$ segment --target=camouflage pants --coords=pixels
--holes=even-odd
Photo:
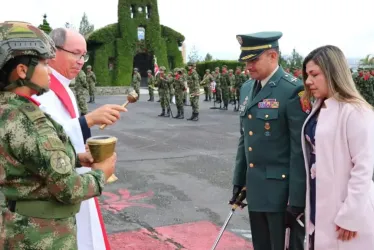
[[[221,87],[216,87],[216,99],[217,101],[221,101],[222,100],[221,97],[222,92]]]
[[[140,97],[140,83],[132,83],[132,86],[137,94],[138,94],[138,97]]]
[[[79,110],[80,113],[87,114],[88,112],[87,102],[86,98],[86,94],[83,92],[78,92],[77,94],[76,92],[76,97]]]
[[[229,92],[229,87],[227,86],[223,87],[222,88],[222,98],[225,105],[229,104],[228,103],[230,91]]]
[[[239,104],[240,96],[240,88],[236,88],[236,100]]]
[[[150,86],[148,86],[149,95],[152,100],[154,97],[154,89]]]
[[[183,106],[184,102],[183,104],[183,98],[185,91],[184,93],[183,89],[179,89],[181,90],[176,90],[175,93],[176,101],[176,105],[178,110],[183,110],[184,104]]]
[[[88,84],[89,92],[89,96],[91,97],[95,97],[95,83],[91,84]]]
[[[206,100],[210,100],[212,97],[212,95],[211,90],[209,86],[205,86],[207,87],[204,87],[204,91]]]
[[[74,250],[78,249],[77,242],[76,216],[64,219],[43,219],[23,216],[17,213],[12,213],[6,208],[2,208],[2,211],[0,219],[0,238],[0,249],[8,250],[29,249],[42,249],[65,250],[69,249]]]
[[[164,111],[164,108],[166,111],[169,107],[170,103],[170,94],[168,90],[161,90],[161,93],[159,89],[159,95],[161,107]]]
[[[193,96],[195,97],[190,97],[190,100],[192,108],[193,113],[199,113],[199,96]]]

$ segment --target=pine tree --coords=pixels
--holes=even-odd
[[[40,24],[38,28],[42,30],[46,33],[48,34],[50,33],[52,29],[49,24],[47,20],[47,16],[45,13],[43,16],[43,23],[41,25]]]

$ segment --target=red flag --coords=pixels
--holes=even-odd
[[[158,66],[156,57],[154,55],[154,62],[155,60],[154,67],[154,71],[155,77],[159,72],[159,67]]]

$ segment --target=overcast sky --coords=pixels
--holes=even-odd
[[[239,55],[239,45],[236,39],[236,34],[244,34],[253,32],[278,30],[284,32],[280,42],[281,49],[283,54],[289,54],[294,47],[304,56],[316,47],[327,44],[332,44],[341,48],[347,57],[361,58],[374,52],[374,0],[308,0],[177,0],[158,0],[161,24],[168,26],[185,35],[185,41],[188,54],[192,46],[196,47],[203,58],[208,52],[218,59],[237,59]],[[117,0],[94,1],[90,0],[66,0],[62,1],[48,0],[19,0],[15,1],[2,1],[0,21],[9,20],[19,20],[31,22],[35,25],[41,24],[43,14],[47,12],[49,24],[54,28],[69,22],[78,27],[84,11],[87,13],[88,19],[97,29],[109,24],[117,22]],[[17,8],[12,6],[17,3]]]

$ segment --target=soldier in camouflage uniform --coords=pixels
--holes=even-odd
[[[203,79],[201,83],[201,85],[204,89],[205,96],[205,100],[203,101],[211,101],[212,96],[210,86],[210,84],[213,80],[213,76],[210,74],[210,70],[208,69],[205,70],[206,74],[205,74]]]
[[[75,172],[75,167],[79,167],[79,162],[85,166],[89,166],[92,159],[89,153],[85,153],[76,155],[73,145],[61,126],[54,121],[50,116],[42,112],[37,101],[32,98],[33,94],[40,95],[48,91],[50,70],[47,61],[55,56],[55,49],[53,41],[42,31],[28,23],[20,22],[5,22],[0,24],[0,58],[0,127],[0,143],[1,147],[0,162],[0,182],[1,190],[5,197],[5,201],[0,207],[1,211],[0,226],[0,249],[51,249],[56,250],[77,249],[77,232],[75,214],[79,211],[81,201],[100,195],[103,190],[105,182],[114,171],[115,154],[105,162],[91,165],[92,171],[80,175]],[[11,44],[18,44],[14,48]]]
[[[237,104],[236,99],[236,87],[235,89],[236,83],[236,79],[234,74],[233,73],[233,69],[230,69],[229,71],[229,75],[230,91],[230,97],[234,106],[234,111],[237,111],[238,108],[236,104]]]
[[[93,71],[92,72],[92,68],[89,64],[87,67],[87,70],[86,79],[88,86],[89,93],[90,99],[91,100],[87,103],[95,103],[95,93],[96,77]]]
[[[182,70],[178,68],[176,68],[174,72],[175,72],[174,83],[175,90],[176,104],[178,112],[177,116],[176,116],[173,118],[180,119],[184,119],[184,113],[183,96],[184,92],[186,92],[185,84],[184,83],[185,79],[183,75]]]
[[[88,113],[88,110],[86,98],[88,89],[86,75],[83,70],[81,70],[78,75],[75,79],[75,93],[78,106],[78,107],[82,117],[83,116]]]
[[[225,67],[222,67],[221,82],[221,87],[222,97],[224,105],[223,110],[227,110],[228,109],[228,105],[230,92],[230,81],[229,76],[227,71],[227,67],[223,66]]]
[[[137,68],[134,68],[133,76],[132,78],[131,87],[133,87],[135,91],[138,95],[138,101],[140,97],[140,87],[141,77],[139,73]]]
[[[192,64],[190,63],[189,62],[188,67],[189,69],[187,79],[187,83],[190,90],[190,100],[192,108],[192,113],[191,117],[186,120],[198,121],[199,117],[199,98],[200,88],[199,81],[199,77],[196,71],[192,68]]]
[[[162,113],[158,116],[170,117],[170,105],[169,100],[170,96],[169,85],[169,81],[166,76],[165,73],[166,68],[162,65],[159,70],[160,70],[156,77],[155,84],[158,88],[158,91],[160,100],[160,104],[162,109]],[[167,110],[167,113],[165,113],[165,110]]]
[[[220,104],[220,106],[222,101],[221,96],[221,80],[221,76],[219,67],[216,67],[213,76],[216,83],[215,92],[215,102]],[[225,67],[225,66],[226,65],[222,66]]]
[[[169,91],[170,95],[169,102],[169,106],[173,101],[173,97],[175,93],[174,86],[174,82],[173,73],[170,71],[169,70],[167,78],[169,83]]]
[[[148,101],[154,102],[154,83],[155,79],[153,75],[152,76],[152,71],[150,70],[147,71],[148,75],[147,84],[148,85],[149,95],[150,97]]]
[[[240,103],[239,102],[240,98],[240,90],[244,82],[246,82],[246,79],[244,75],[241,71],[241,67],[239,65],[236,69],[235,76],[236,82],[235,86],[236,92],[236,102]],[[233,111],[238,111],[237,109]]]

